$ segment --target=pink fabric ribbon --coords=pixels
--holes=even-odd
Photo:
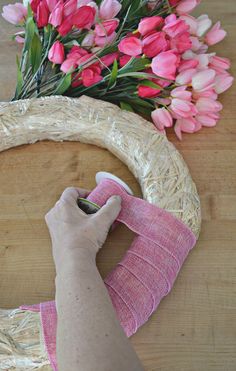
[[[127,336],[134,334],[141,325],[145,323],[156,309],[162,298],[168,294],[172,287],[182,265],[189,252],[196,243],[196,238],[190,229],[168,212],[155,206],[143,200],[127,194],[123,187],[111,180],[105,179],[89,194],[88,199],[102,207],[112,195],[120,195],[122,199],[122,208],[117,220],[125,225],[137,234],[129,249],[119,264],[115,267],[104,281],[120,322]],[[55,301],[32,306],[24,306],[20,308],[36,311],[40,311],[45,345],[52,368],[57,371],[56,354],[56,325],[57,319]]]

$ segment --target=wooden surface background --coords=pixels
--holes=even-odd
[[[179,275],[173,290],[163,301],[148,323],[131,339],[147,371],[236,371],[236,91],[235,87],[220,97],[224,107],[220,121],[216,128],[203,130],[195,135],[186,135],[181,143],[170,133],[169,138],[182,153],[190,169],[201,197],[203,219],[201,235],[196,248],[192,251]],[[44,215],[57,199],[65,187],[73,185],[92,189],[95,184],[94,177],[96,172],[100,170],[110,171],[121,177],[140,195],[139,187],[133,176],[121,162],[105,150],[78,143],[57,143],[43,142],[9,150],[0,154],[0,307],[7,308],[16,307],[23,303],[35,303],[54,298],[54,271],[49,236],[44,220]],[[235,46],[236,22],[236,0],[204,0],[194,14],[208,13],[215,21],[221,19],[223,26],[229,34],[225,41],[213,48],[221,55],[229,57],[232,61],[232,73],[236,68],[236,50]],[[19,48],[10,39],[13,27],[0,18],[0,100],[8,100],[12,96],[15,84],[15,54]],[[103,276],[119,261],[134,236],[124,227],[119,227],[108,240],[98,257],[98,265]],[[0,0],[0,5],[5,4],[7,0]]]

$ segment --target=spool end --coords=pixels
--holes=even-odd
[[[101,172],[96,173],[95,179],[97,184],[99,184],[102,180],[106,179],[110,179],[114,181],[123,187],[128,194],[133,195],[133,192],[129,186],[122,180],[118,177],[108,172],[101,171]]]

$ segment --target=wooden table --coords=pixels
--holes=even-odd
[[[213,129],[205,129],[194,135],[186,135],[181,143],[170,133],[169,138],[177,146],[188,164],[201,196],[203,220],[202,229],[199,241],[180,273],[173,290],[163,301],[148,323],[139,330],[132,340],[139,355],[148,371],[236,371],[236,160],[236,89],[232,89],[220,97],[224,107],[220,123]],[[54,298],[54,269],[48,232],[44,220],[44,214],[52,206],[66,186],[72,185],[93,188],[95,184],[94,178],[95,172],[101,170],[111,171],[124,179],[140,195],[139,187],[133,176],[121,162],[105,150],[78,143],[57,143],[44,142],[16,148],[0,154],[0,307],[5,308],[16,307],[23,303],[35,303]],[[221,44],[214,48],[220,54],[231,58],[234,72],[236,67],[236,56],[235,41],[236,25],[235,20],[236,6],[234,0],[205,0],[196,12],[198,14],[208,12],[214,21],[220,18],[229,35]],[[0,100],[8,100],[12,95],[15,83],[15,52],[20,49],[9,39],[13,28],[1,19],[0,24]],[[98,257],[98,264],[103,277],[118,262],[134,236],[124,227],[119,227],[108,240]],[[7,0],[0,0],[0,5],[4,4]]]

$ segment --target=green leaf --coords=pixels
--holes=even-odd
[[[30,2],[28,2],[27,11],[27,17],[33,17],[33,12],[31,7]]]
[[[70,74],[66,74],[60,81],[59,84],[55,90],[53,94],[54,95],[61,95],[70,87],[72,78],[71,73],[68,73]]]
[[[164,90],[162,89],[164,88],[159,85],[149,80],[142,80],[139,85],[150,87],[155,89]]]
[[[138,97],[130,97],[126,100],[131,104],[132,102],[132,105],[136,110],[136,106],[149,108],[153,109],[153,103],[150,102],[152,101],[148,101],[144,99],[142,99]]]
[[[146,79],[153,78],[157,78],[157,76],[156,75],[143,72],[126,72],[124,71],[123,73],[119,73],[117,77],[117,78],[130,77],[140,79]]]
[[[42,47],[41,42],[39,36],[35,33],[32,40],[30,52],[30,55],[32,70],[34,74],[38,69],[41,63],[42,53]]]
[[[113,65],[110,77],[108,84],[108,89],[110,89],[115,86],[118,73],[118,64],[116,59],[115,58]]]
[[[29,50],[31,47],[31,45],[35,32],[37,32],[37,29],[34,21],[32,17],[28,17],[26,23],[26,37],[24,47],[24,51]]]
[[[21,92],[23,84],[23,77],[22,72],[20,68],[20,64],[18,56],[16,56],[17,72],[17,82],[15,98],[18,99],[19,96]]]
[[[121,73],[126,72],[131,72],[140,71],[146,69],[147,65],[150,64],[150,60],[146,58],[131,58],[129,62],[124,66],[120,69],[120,71]]]
[[[131,105],[126,102],[122,102],[121,100],[120,105],[121,109],[124,110],[132,112],[134,112],[134,111]]]
[[[148,119],[152,118],[151,117],[151,113],[154,108],[153,109],[139,106],[137,106],[139,105],[135,106],[135,112],[140,114],[144,117]]]

